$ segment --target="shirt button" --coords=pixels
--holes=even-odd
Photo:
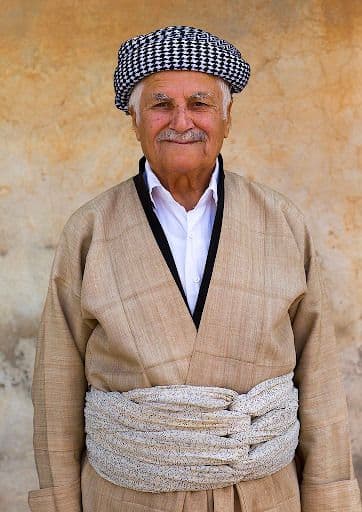
[[[193,234],[191,233],[189,233],[188,236],[189,239],[192,239],[193,238]]]
[[[200,278],[199,277],[195,277],[193,280],[194,283],[199,283],[200,282]]]

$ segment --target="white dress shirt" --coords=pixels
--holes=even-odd
[[[219,166],[217,161],[208,186],[194,208],[188,211],[174,199],[170,192],[164,188],[146,160],[145,170],[148,188],[155,212],[167,238],[187,300],[191,313],[194,311],[204,271],[217,205],[217,189]]]

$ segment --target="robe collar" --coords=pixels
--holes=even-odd
[[[218,201],[209,248],[202,280],[194,312],[195,313],[191,314],[173,256],[165,234],[154,210],[147,186],[144,179],[145,165],[146,160],[143,156],[139,162],[139,173],[133,178],[137,193],[148,221],[150,227],[157,243],[181,294],[195,325],[196,329],[199,327],[208,291],[216,257],[219,242],[222,224],[224,205],[224,179],[223,160],[220,154],[218,160],[219,168],[217,190]]]
[[[150,196],[154,207],[156,206],[154,201],[153,194],[154,189],[161,188],[165,194],[172,197],[169,191],[167,191],[160,181],[156,174],[153,172],[148,161],[146,159],[143,175],[145,182],[148,187]],[[215,167],[212,173],[209,184],[199,200],[199,204],[207,193],[211,191],[213,199],[217,206],[218,196],[217,189],[218,185],[219,163],[218,158],[216,161]],[[169,199],[174,202],[174,199]]]

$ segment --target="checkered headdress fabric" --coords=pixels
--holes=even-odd
[[[238,49],[228,42],[203,30],[187,26],[169,26],[144,35],[140,35],[127,40],[121,46],[118,52],[118,63],[114,75],[115,103],[116,107],[128,113],[128,104],[132,89],[138,82],[147,76],[157,72],[171,70],[182,70],[203,72],[222,78],[229,84],[231,93],[239,93],[246,85],[250,75],[250,66],[242,57]]]

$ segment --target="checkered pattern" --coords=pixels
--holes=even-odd
[[[116,107],[128,113],[128,102],[132,89],[141,79],[156,72],[170,70],[183,70],[203,72],[220,77],[228,83],[232,93],[239,93],[246,85],[250,75],[250,66],[242,57],[239,51],[230,43],[200,29],[186,26],[170,26],[147,34],[134,37],[122,44],[118,52],[118,63],[114,75],[115,101]]]

